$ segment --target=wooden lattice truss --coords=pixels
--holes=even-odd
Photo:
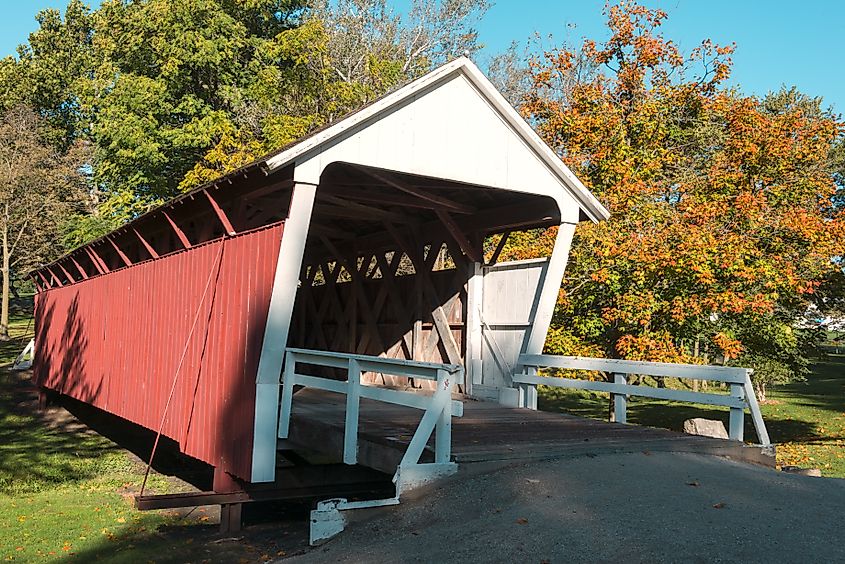
[[[465,346],[466,288],[471,262],[448,237],[426,243],[404,244],[397,248],[308,264],[303,269],[293,317],[291,339],[298,347],[463,365]],[[389,385],[407,385],[406,381],[391,376],[371,375],[381,383]],[[324,237],[321,242],[341,256],[332,243]]]

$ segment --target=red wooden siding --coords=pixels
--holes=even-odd
[[[222,239],[67,286],[47,290],[36,295],[36,350],[34,368],[35,382],[157,431],[187,340],[188,346],[162,433],[179,443],[182,452],[248,480],[251,472],[256,374],[283,227],[279,223],[230,238]],[[191,330],[198,307],[200,312],[192,335]]]

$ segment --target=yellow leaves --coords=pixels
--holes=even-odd
[[[234,125],[230,123],[220,125],[220,130],[214,134],[216,142],[200,161],[188,172],[178,186],[181,191],[187,191],[209,181],[217,179],[220,175],[231,172],[255,160],[262,151],[261,144],[249,134],[235,129]]]
[[[617,340],[616,349],[621,358],[655,362],[671,362],[700,364],[702,360],[690,356],[678,349],[669,333],[664,331],[656,332],[645,331],[639,335],[627,334]]]
[[[736,358],[743,351],[742,343],[739,341],[730,337],[722,332],[720,332],[713,336],[712,341],[721,351],[725,357]]]

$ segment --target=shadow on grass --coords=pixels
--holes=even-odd
[[[304,504],[278,503],[251,503],[244,506],[244,524],[249,527],[238,533],[221,536],[217,524],[186,524],[184,520],[172,519],[170,523],[161,524],[161,516],[146,513],[119,534],[104,538],[96,544],[69,555],[66,561],[78,563],[101,562],[133,564],[137,562],[200,562],[219,563],[242,562],[261,562],[302,552],[308,549],[308,518],[310,507]]]
[[[104,466],[115,462],[107,455],[117,452],[117,447],[101,437],[87,431],[80,425],[60,428],[37,411],[37,393],[23,372],[6,374],[5,382],[0,391],[0,472],[0,493],[21,493],[38,491],[56,485],[74,483],[97,476],[105,470]]]
[[[149,461],[156,434],[155,432],[86,403],[67,396],[61,396],[58,400],[61,406],[83,423],[88,428],[134,454],[145,463]],[[159,443],[152,468],[163,475],[176,476],[201,490],[208,490],[212,488],[213,468],[209,465],[181,453],[178,444],[167,436],[162,436]]]
[[[845,355],[839,354],[829,354],[827,358],[814,363],[811,368],[812,372],[804,382],[798,382],[776,387],[770,395],[773,399],[790,398],[794,405],[831,411],[840,415],[845,413]]]
[[[131,462],[127,459],[122,448],[129,450],[142,461],[148,461],[155,436],[154,432],[67,396],[52,395],[53,404],[46,412],[38,409],[37,388],[29,381],[29,373],[4,373],[5,382],[0,390],[0,493],[17,494],[36,492],[60,485],[74,484],[116,471],[138,472]],[[175,442],[162,437],[153,468],[161,474],[179,477],[200,489],[211,489],[212,468],[206,464],[181,454]]]

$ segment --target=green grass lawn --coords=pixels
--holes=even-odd
[[[827,360],[816,363],[806,382],[777,387],[770,391],[768,400],[761,408],[772,442],[777,444],[777,457],[779,465],[795,465],[820,468],[824,476],[845,478],[845,355],[831,355]],[[695,417],[723,420],[727,429],[729,410],[710,406],[683,404],[645,398],[633,397],[628,402],[628,422],[682,431],[684,420]],[[608,411],[608,394],[587,391],[540,387],[538,408],[548,411],[557,411],[599,419],[606,419]],[[756,437],[750,418],[746,417],[745,440],[755,441]]]
[[[139,491],[145,466],[109,440],[86,429],[62,410],[56,409],[51,418],[37,412],[34,394],[21,375],[0,368],[0,561],[43,562],[60,559],[71,562],[260,562],[284,553],[272,538],[287,534],[283,525],[275,525],[269,530],[258,527],[235,542],[215,544],[220,538],[209,509],[198,509],[185,518],[161,512],[138,512],[132,505],[132,494]],[[8,365],[21,349],[28,318],[22,315],[16,318],[12,326],[13,341],[0,342],[0,365]],[[153,473],[147,487],[154,493],[172,491],[175,481]]]

